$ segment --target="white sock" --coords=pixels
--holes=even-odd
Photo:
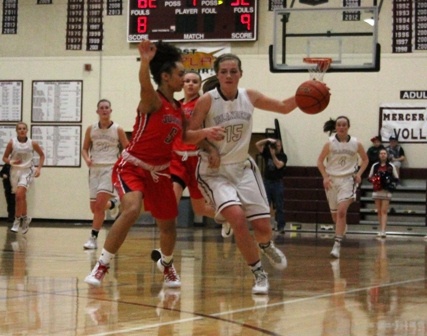
[[[173,255],[168,256],[162,255],[162,262],[164,265],[168,265],[172,263],[171,262],[173,261]]]
[[[336,235],[334,240],[335,240],[336,243],[341,244],[342,240],[343,240],[343,236],[340,236]]]
[[[110,262],[112,258],[113,260],[114,255],[103,248],[99,260],[100,261],[105,265],[108,265]]]
[[[262,264],[260,260],[258,262],[251,266],[250,267],[252,272],[256,271],[257,269],[262,268]]]

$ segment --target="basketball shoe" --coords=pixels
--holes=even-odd
[[[153,249],[151,253],[151,259],[155,262],[158,269],[158,270],[164,274],[164,286],[169,288],[173,288],[180,287],[181,283],[180,278],[176,271],[172,262],[168,266],[164,265],[164,264],[161,259],[161,253],[160,249]]]
[[[340,258],[340,253],[341,243],[340,243],[336,241],[335,242],[333,246],[333,248],[330,253],[331,256],[336,258]]]
[[[18,233],[19,231],[19,230],[21,223],[21,219],[17,217],[15,217],[13,224],[10,230],[13,232]]]
[[[267,247],[263,247],[260,245],[261,250],[270,262],[274,268],[278,270],[282,270],[286,268],[287,266],[287,260],[285,254],[276,247],[272,241],[270,241],[270,243]]]
[[[164,280],[163,285],[168,288],[176,288],[181,287],[181,283],[179,275],[178,275],[174,266],[172,262],[168,265],[167,266],[162,263],[161,259],[156,263],[158,264],[158,268],[160,269],[159,264],[161,264],[164,270],[163,269]]]
[[[381,238],[386,238],[387,234],[386,236],[386,232],[382,231],[381,231],[377,233],[377,238],[383,239]]]
[[[97,249],[97,238],[94,236],[90,236],[87,242],[83,245],[84,249],[90,250],[95,249]]]
[[[100,287],[103,279],[108,272],[109,268],[109,265],[104,264],[100,261],[98,261],[90,274],[86,277],[84,281],[89,284],[98,287]]]
[[[255,294],[267,294],[269,289],[269,284],[267,274],[263,269],[264,268],[260,267],[252,271],[255,279],[254,281],[254,285],[252,288],[252,293]]]
[[[22,224],[22,228],[21,226],[22,232],[23,234],[27,233],[29,229],[29,226],[32,220],[32,218],[27,216],[23,216],[22,218],[21,216]]]

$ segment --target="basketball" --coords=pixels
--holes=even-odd
[[[328,106],[330,99],[330,93],[328,87],[324,83],[317,80],[308,80],[300,85],[297,90],[295,95],[296,103],[300,110],[308,114],[316,114],[321,112]]]

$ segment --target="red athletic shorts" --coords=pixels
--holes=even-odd
[[[195,174],[196,169],[198,161],[198,156],[190,156],[184,161],[182,160],[182,156],[174,152],[173,151],[172,157],[170,168],[171,175],[176,176],[183,181],[188,188],[189,189],[190,197],[194,199],[199,199],[204,198],[200,191],[198,187],[198,183]]]
[[[169,169],[167,169],[157,172],[158,181],[154,181],[153,177],[149,171],[122,160],[118,160],[113,169],[112,178],[113,184],[117,191],[120,198],[127,192],[136,191],[142,191],[144,203],[144,209],[151,212],[152,216],[155,218],[164,220],[176,218],[178,214],[178,209],[172,182],[170,176],[165,176],[160,174],[170,175]]]

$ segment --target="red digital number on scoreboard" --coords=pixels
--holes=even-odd
[[[236,0],[232,2],[231,5],[232,6],[250,6],[249,1],[241,0]]]
[[[147,16],[141,16],[137,18],[137,32],[140,34],[145,34],[147,31]]]
[[[154,8],[152,9],[157,8],[157,3],[156,5],[157,0],[137,0],[137,7],[141,9]]]
[[[252,15],[250,14],[241,14],[240,17],[240,22],[244,25],[245,25],[247,30],[250,31],[251,29],[251,21]]]

